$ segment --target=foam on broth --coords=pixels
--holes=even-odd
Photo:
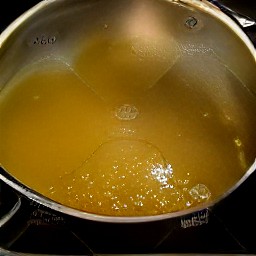
[[[256,153],[252,141],[256,141],[254,130],[256,126],[256,102],[254,97],[231,71],[212,53],[192,55],[185,55],[171,44],[164,44],[160,41],[150,42],[143,38],[114,40],[99,37],[87,42],[69,66],[59,60],[46,59],[28,66],[18,73],[0,93],[0,163],[11,174],[29,187],[58,202],[88,212],[116,216],[139,216],[160,214],[184,209],[218,197],[237,182],[253,162]]]

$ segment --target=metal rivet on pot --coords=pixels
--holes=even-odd
[[[193,29],[198,24],[198,20],[194,17],[191,16],[190,18],[189,16],[185,22],[185,26],[190,29]]]

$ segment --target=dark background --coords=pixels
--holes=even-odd
[[[249,17],[255,20],[256,22],[256,0],[218,0],[219,3],[224,5],[230,8],[236,12]],[[253,26],[248,28],[245,28],[244,30],[249,37],[253,42],[255,47],[256,47],[256,25]]]
[[[256,0],[219,0],[219,2],[229,7],[234,10],[234,11],[239,12],[252,18],[256,20]]]
[[[0,32],[2,32],[7,25],[8,25],[24,12],[31,7],[41,1],[37,0],[14,0],[4,1],[2,0],[0,4]]]

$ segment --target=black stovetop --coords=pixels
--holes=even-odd
[[[127,254],[142,254],[180,254],[184,253],[203,254],[256,254],[256,238],[254,234],[256,227],[256,210],[253,204],[256,184],[256,173],[254,173],[242,185],[227,198],[211,209],[206,209],[198,213],[174,221],[170,220],[148,224],[138,224],[116,225],[105,223],[96,223],[89,221],[82,221],[75,219],[70,219],[57,214],[51,213],[46,209],[22,198],[20,199],[12,189],[0,181],[0,255],[40,254],[61,255]],[[5,6],[0,7],[0,32],[17,17],[29,8],[39,2],[39,0],[15,0]],[[241,1],[219,0],[237,11],[256,19],[256,3],[250,0]],[[256,46],[256,26],[244,29]],[[23,211],[15,213],[10,221],[3,225],[4,219],[10,212],[14,212],[21,202]]]

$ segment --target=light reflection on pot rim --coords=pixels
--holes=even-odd
[[[162,214],[149,216],[112,216],[102,215],[91,213],[85,212],[66,206],[65,206],[45,197],[29,188],[24,185],[16,180],[10,175],[0,166],[0,179],[5,183],[24,196],[33,202],[46,207],[50,209],[58,212],[64,214],[82,219],[96,221],[100,222],[117,223],[139,223],[157,221],[177,218],[181,218],[190,214],[196,213],[213,207],[218,203],[227,197],[241,185],[244,181],[248,179],[253,172],[256,171],[256,158],[254,162],[248,170],[237,183],[221,196],[215,200],[200,204],[194,207],[189,208],[184,210]]]

